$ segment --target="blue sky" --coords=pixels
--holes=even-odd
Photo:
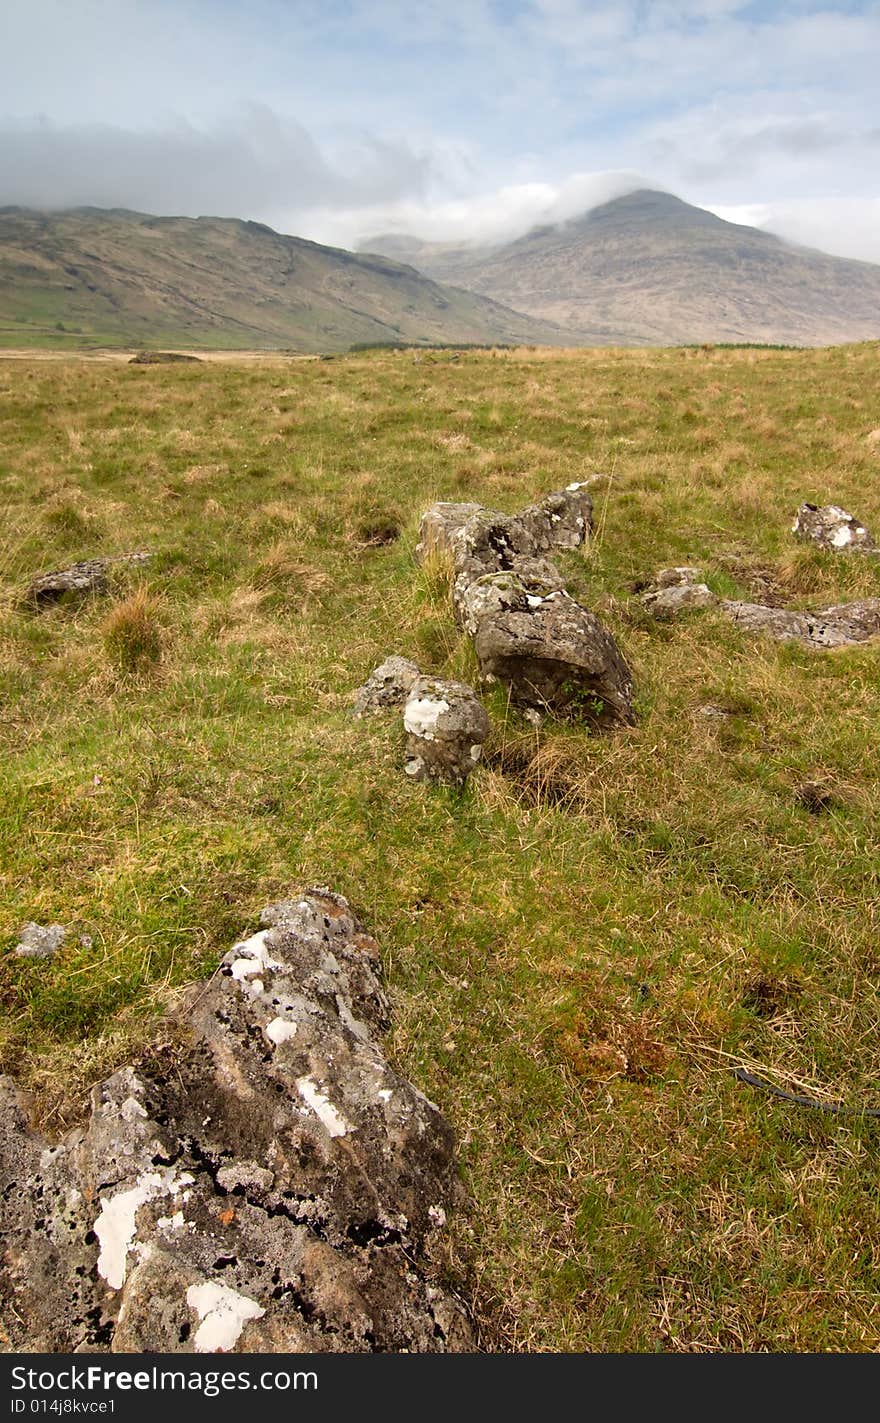
[[[520,233],[534,222],[563,218],[638,184],[663,186],[694,202],[838,252],[880,261],[880,0],[746,4],[728,0],[413,0],[34,0],[0,0],[0,203],[126,205],[150,211],[252,217],[303,235],[348,246],[378,230],[411,230],[428,237],[495,239]]]

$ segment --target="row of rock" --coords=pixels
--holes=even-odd
[[[687,610],[714,605],[744,631],[762,633],[779,641],[798,641],[810,647],[827,649],[866,642],[880,634],[880,598],[870,598],[808,612],[784,609],[745,601],[718,598],[702,580],[701,570],[690,567],[675,567],[658,571],[652,587],[643,595],[643,605],[656,617],[670,617]]]
[[[416,556],[423,563],[438,559],[451,561],[453,610],[457,621],[472,637],[483,683],[502,682],[510,687],[511,702],[536,717],[548,713],[577,717],[602,725],[634,722],[632,674],[606,627],[566,591],[561,573],[545,554],[552,548],[572,549],[587,543],[592,527],[592,503],[586,483],[575,483],[512,516],[471,504],[436,503],[422,517]]]
[[[262,915],[263,928],[232,948],[209,983],[194,990],[187,1010],[185,1044],[147,1054],[137,1066],[120,1070],[93,1091],[88,1123],[53,1144],[30,1129],[26,1102],[8,1079],[0,1079],[0,1284],[4,1348],[16,1352],[429,1352],[468,1350],[475,1346],[466,1314],[454,1296],[435,1280],[427,1245],[458,1196],[451,1130],[436,1107],[387,1063],[379,1042],[389,1014],[380,979],[378,948],[342,897],[322,888],[269,907]]]

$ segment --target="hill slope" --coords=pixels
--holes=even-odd
[[[344,350],[354,343],[399,340],[422,342],[566,342],[562,333],[469,292],[444,288],[411,268],[381,256],[364,256],[279,234],[258,223],[212,218],[155,217],[123,210],[80,209],[51,214],[16,208],[0,209],[0,345],[163,345],[220,348],[290,348],[306,352]]]
[[[434,244],[400,236],[371,239],[369,247],[415,265],[438,280],[454,282],[540,318],[549,319],[575,332],[594,332],[600,343],[672,344],[686,342],[749,341],[820,345],[880,337],[880,267],[790,245],[772,234],[722,220],[667,193],[641,190],[603,205],[568,223],[535,229],[513,242],[493,249]]]

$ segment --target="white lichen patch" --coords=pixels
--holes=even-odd
[[[196,1352],[227,1352],[233,1349],[245,1325],[249,1320],[261,1318],[266,1312],[256,1301],[214,1281],[188,1287],[186,1298],[187,1303],[198,1315],[200,1322],[193,1340]]]
[[[166,1216],[160,1217],[157,1221],[157,1228],[167,1230],[177,1230],[182,1228],[185,1223],[185,1218],[182,1211],[178,1211],[171,1216]]]
[[[297,1032],[297,1024],[277,1015],[264,1029],[267,1037],[277,1046],[295,1037]]]
[[[266,940],[269,930],[261,930],[246,940],[234,945],[231,952],[237,956],[231,963],[231,973],[233,978],[240,981],[269,969],[279,969],[282,965],[269,954],[266,948]]]
[[[149,1115],[140,1102],[134,1096],[130,1096],[125,1099],[120,1109],[120,1114],[125,1121],[132,1121],[138,1117],[145,1119]]]
[[[308,1077],[296,1078],[296,1086],[300,1094],[316,1114],[331,1137],[342,1136],[352,1129],[319,1087]]]
[[[481,759],[482,753],[482,745],[475,743],[471,745],[469,753],[472,760],[476,763]]]
[[[414,697],[407,702],[404,715],[404,724],[406,732],[426,740],[435,740],[440,717],[450,709],[450,705],[445,699],[428,697]]]
[[[102,1207],[93,1227],[101,1247],[97,1263],[98,1272],[112,1289],[121,1289],[126,1277],[128,1252],[135,1246],[136,1216],[142,1205],[162,1194],[175,1195],[185,1185],[191,1184],[194,1178],[187,1172],[176,1177],[173,1171],[143,1172],[133,1187],[102,1201]]]
[[[835,530],[832,536],[831,541],[834,547],[841,548],[852,542],[853,537],[852,528],[848,525],[844,524]]]

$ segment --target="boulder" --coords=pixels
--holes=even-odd
[[[64,569],[48,572],[35,578],[25,594],[25,600],[38,608],[47,606],[58,601],[66,594],[84,595],[88,593],[105,591],[107,584],[107,573],[111,567],[121,565],[141,565],[154,556],[148,552],[140,551],[133,553],[78,562]]]
[[[544,597],[532,594],[513,578],[507,586],[486,594],[486,608],[476,621],[474,645],[483,678],[508,682],[515,704],[535,710],[573,716],[602,725],[634,722],[632,675],[613,638],[597,617],[563,591]]]
[[[563,490],[552,492],[536,503],[520,511],[517,517],[531,535],[538,550],[543,551],[555,548],[572,549],[587,543],[593,527],[593,505],[587,482],[574,482]]]
[[[487,713],[472,688],[459,682],[422,677],[411,688],[404,710],[404,725],[407,736],[407,754],[406,773],[416,780],[434,780],[453,785],[462,786],[479,761],[489,726]]]
[[[865,526],[850,513],[836,505],[820,506],[805,502],[798,508],[791,530],[798,539],[813,543],[824,550],[852,551],[876,553],[875,541]]]
[[[743,630],[765,634],[779,641],[797,640],[815,648],[833,648],[862,643],[880,635],[880,598],[872,598],[849,604],[834,606],[812,612],[791,611],[744,602],[726,600],[721,603],[722,610]]]
[[[388,658],[371,672],[365,684],[359,688],[355,696],[353,714],[357,718],[402,705],[406,699],[413,684],[420,675],[419,668],[409,660],[396,655]]]
[[[343,898],[321,888],[269,907],[260,930],[230,949],[210,982],[191,994],[182,1041],[152,1050],[95,1088],[87,1123],[55,1144],[41,1138],[28,1126],[27,1105],[6,1079],[0,1085],[0,1281],[6,1348],[14,1352],[444,1352],[475,1347],[463,1307],[436,1280],[428,1246],[459,1194],[451,1130],[436,1107],[387,1063],[379,1041],[389,1013],[379,977],[378,949]]]

